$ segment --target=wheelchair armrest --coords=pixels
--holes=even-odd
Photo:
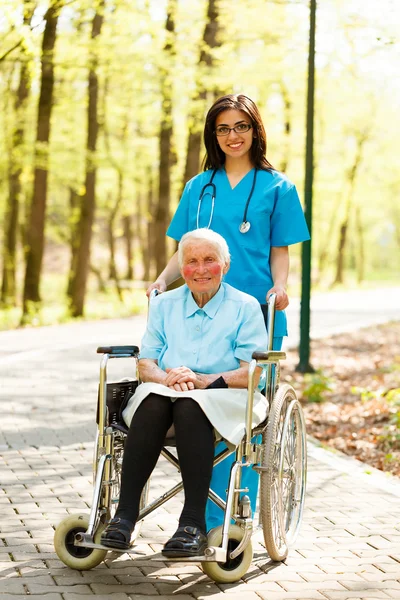
[[[116,356],[121,355],[134,357],[138,356],[139,352],[139,347],[132,345],[127,346],[102,346],[97,348],[97,353],[104,354],[110,354]]]
[[[260,352],[256,351],[252,353],[252,358],[259,362],[272,363],[276,363],[282,360],[286,359],[286,352],[276,351]]]

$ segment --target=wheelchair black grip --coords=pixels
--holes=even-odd
[[[139,348],[136,346],[130,345],[128,346],[102,346],[97,348],[97,353],[103,354],[124,355],[129,355],[133,357],[139,355]]]
[[[285,352],[275,351],[271,351],[265,352],[255,351],[252,355],[252,359],[254,359],[258,361],[276,361],[283,360],[287,357]]]

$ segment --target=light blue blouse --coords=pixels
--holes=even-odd
[[[225,169],[219,169],[214,178],[216,189],[215,207],[210,228],[222,235],[227,241],[231,255],[231,267],[224,279],[227,283],[255,297],[261,303],[266,303],[266,293],[273,285],[269,260],[271,246],[281,247],[308,240],[309,234],[300,201],[295,187],[283,174],[276,171],[268,171],[258,170],[256,186],[248,208],[247,219],[252,224],[250,229],[246,234],[239,233],[239,227],[243,220],[245,205],[253,182],[254,168],[232,190]],[[167,231],[168,236],[179,241],[184,233],[197,228],[197,215],[200,194],[203,187],[210,179],[213,172],[209,170],[198,175],[190,180],[186,185],[178,207]],[[199,227],[207,227],[211,214],[211,202],[209,186],[201,204],[199,219]],[[277,311],[275,323],[275,337],[287,335],[286,318],[283,311]]]
[[[222,283],[220,288],[213,298],[202,308],[196,304],[189,289],[186,285],[158,296],[151,301],[148,324],[141,345],[140,358],[157,359],[159,366],[163,369],[184,366],[201,373],[218,373],[238,368],[241,360],[250,362],[254,350],[267,350],[267,336],[259,303],[252,297],[235,289],[226,283]]]

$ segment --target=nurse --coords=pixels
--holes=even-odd
[[[207,114],[204,129],[204,140],[206,151],[204,162],[204,171],[187,182],[178,207],[166,234],[177,241],[187,232],[197,228],[207,227],[222,235],[227,242],[231,253],[231,267],[225,277],[226,283],[255,297],[260,303],[263,309],[270,294],[276,293],[276,312],[273,348],[278,351],[287,332],[285,310],[289,303],[286,287],[289,270],[289,245],[309,240],[309,234],[300,202],[295,186],[285,175],[275,170],[266,158],[266,134],[259,110],[253,101],[244,94],[223,96],[212,105]],[[231,464],[234,460],[234,454],[214,468],[210,487],[225,500]],[[148,295],[153,288],[164,292],[180,275],[176,252],[157,279],[147,290]],[[244,469],[242,483],[250,489],[250,496],[253,514],[256,507],[258,476],[253,469]],[[207,529],[222,525],[223,512],[209,500],[207,507]]]

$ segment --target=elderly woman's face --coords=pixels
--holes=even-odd
[[[228,266],[221,260],[215,247],[212,243],[202,240],[194,240],[187,243],[184,248],[181,272],[185,282],[195,297],[198,295],[206,294],[212,297],[218,290],[222,280],[223,275],[227,272]]]

